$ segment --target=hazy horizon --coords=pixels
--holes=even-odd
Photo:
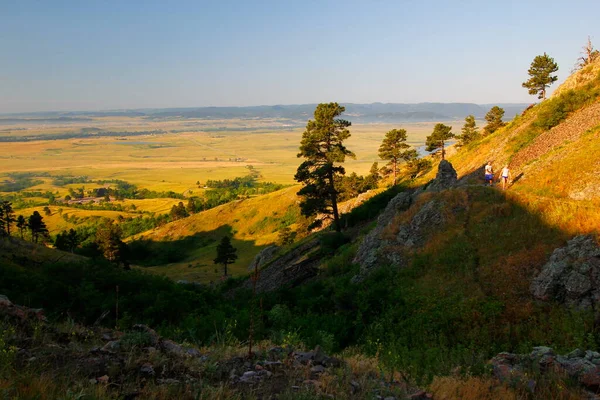
[[[3,5],[0,21],[0,51],[6,56],[0,66],[0,114],[60,111],[88,111],[312,104],[334,101],[357,104],[384,103],[429,103],[520,104],[537,102],[521,86],[533,57],[547,51],[560,65],[558,82],[550,88],[550,93],[569,75],[589,34],[593,40],[600,40],[596,20],[600,2],[584,0],[571,2],[568,7],[557,0],[473,2],[450,5],[440,0],[424,2],[382,0],[375,2],[348,1],[300,2],[257,1],[251,2],[236,1],[218,2],[182,0],[168,5],[160,2],[74,1],[41,2],[23,0]],[[569,29],[555,29],[568,24]]]

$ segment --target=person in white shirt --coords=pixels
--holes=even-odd
[[[485,182],[491,186],[493,185],[493,179],[494,175],[493,168],[491,164],[491,161],[488,161],[487,165],[485,167]]]
[[[508,186],[511,175],[510,172],[508,165],[505,165],[503,169],[502,170],[501,176],[502,182],[502,187],[505,191]]]

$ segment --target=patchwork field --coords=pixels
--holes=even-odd
[[[180,193],[195,189],[195,182],[210,179],[222,179],[246,175],[246,165],[252,165],[260,171],[263,180],[289,184],[293,182],[293,176],[299,162],[296,156],[303,128],[264,128],[265,122],[236,120],[206,122],[201,120],[185,121],[150,121],[140,118],[111,118],[103,117],[84,124],[79,122],[56,126],[9,126],[0,132],[0,137],[26,135],[34,136],[55,135],[60,132],[93,132],[92,127],[113,132],[140,132],[161,131],[165,133],[136,136],[105,136],[95,137],[93,133],[84,138],[12,142],[3,143],[3,153],[0,157],[0,182],[10,179],[9,174],[23,172],[57,175],[87,176],[93,179],[121,179],[150,190],[163,191],[171,190]],[[366,173],[373,162],[377,160],[377,150],[385,133],[391,129],[401,127],[407,129],[411,146],[421,146],[433,127],[434,123],[414,123],[399,125],[358,125],[351,128],[352,136],[347,145],[357,156],[356,160],[348,160],[346,167],[349,172]],[[42,177],[44,183],[34,187],[33,190],[57,190],[62,193],[67,188],[53,186],[50,179]],[[460,123],[452,123],[458,132]]]

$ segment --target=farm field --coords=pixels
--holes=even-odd
[[[262,174],[262,180],[288,184],[293,183],[293,176],[299,162],[296,155],[303,128],[264,129],[265,122],[237,120],[219,121],[172,121],[151,122],[140,118],[122,118],[97,118],[92,122],[67,124],[61,127],[49,126],[27,126],[26,131],[21,125],[2,129],[0,135],[41,135],[84,130],[91,125],[116,132],[161,130],[168,133],[121,137],[96,137],[92,134],[87,138],[48,140],[2,143],[4,150],[0,158],[0,182],[10,179],[9,174],[28,172],[33,176],[37,173],[47,173],[51,175],[86,176],[92,179],[120,179],[150,190],[184,192],[196,189],[195,183],[213,179],[223,179],[246,175],[246,165],[252,165]],[[346,163],[347,172],[366,173],[373,162],[377,160],[377,150],[386,131],[395,128],[405,128],[409,134],[409,145],[421,146],[432,130],[434,123],[413,123],[392,125],[382,124],[357,125],[350,128],[352,135],[347,147],[356,153],[357,158]],[[57,190],[62,194],[67,188],[53,186],[49,178],[41,176],[42,183],[31,189],[36,190]],[[453,122],[454,130],[458,131],[460,123]],[[86,189],[93,188],[91,184],[85,184]],[[247,130],[239,131],[240,126]]]

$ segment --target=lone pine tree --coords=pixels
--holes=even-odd
[[[341,231],[338,208],[338,191],[335,185],[336,176],[345,175],[345,169],[339,164],[345,161],[346,156],[354,158],[356,156],[344,146],[343,142],[351,136],[348,128],[352,124],[348,121],[336,118],[344,112],[345,108],[337,103],[322,103],[317,106],[314,113],[314,120],[309,120],[303,133],[298,156],[306,159],[298,168],[294,179],[303,184],[303,188],[297,194],[303,197],[300,204],[302,215],[312,217],[320,213],[325,215],[332,216],[334,229],[339,232]],[[312,229],[321,225],[323,220],[316,220],[308,227]]]
[[[552,74],[558,71],[558,66],[553,58],[544,53],[544,54],[535,57],[528,71],[530,79],[522,83],[523,87],[528,89],[528,93],[532,95],[538,95],[538,99],[544,100],[546,97],[546,89],[558,79],[557,76]]]
[[[217,257],[213,260],[215,264],[221,264],[224,268],[224,272],[223,276],[227,277],[228,273],[227,266],[235,262],[238,258],[237,253],[237,249],[231,244],[231,240],[228,236],[224,236],[217,247]]]

